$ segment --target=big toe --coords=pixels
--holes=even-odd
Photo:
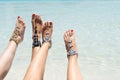
[[[37,15],[33,14],[32,15],[32,19],[35,19],[35,16]]]

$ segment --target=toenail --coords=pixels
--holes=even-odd
[[[70,31],[73,32],[73,30]]]
[[[35,15],[36,14],[32,14],[33,18]]]
[[[52,25],[52,22],[50,22],[50,25]]]
[[[20,18],[20,16],[17,17]]]

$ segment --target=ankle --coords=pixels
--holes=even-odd
[[[77,60],[78,56],[79,55],[74,55],[66,57],[68,58],[68,61],[75,60]]]
[[[52,47],[51,46],[51,43],[49,42],[45,42],[42,44],[48,48]]]
[[[16,44],[16,42],[12,40],[8,42],[10,43],[9,44],[14,46],[18,46],[18,44]]]

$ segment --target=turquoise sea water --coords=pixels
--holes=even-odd
[[[120,1],[81,1],[73,2],[75,1],[67,2],[61,2],[63,1],[55,2],[38,2],[31,2],[25,1],[27,2],[21,2],[23,1],[18,2],[12,1],[14,2],[0,2],[0,43],[1,47],[0,50],[0,54],[3,52],[6,47],[8,43],[9,38],[14,28],[17,16],[19,15],[25,20],[26,24],[26,29],[24,41],[20,44],[18,48],[11,68],[8,74],[5,79],[6,80],[22,80],[25,74],[27,68],[30,62],[32,45],[31,32],[32,34],[31,25],[31,16],[33,13],[40,14],[44,22],[47,21],[53,21],[54,24],[53,41],[52,47],[49,53],[46,65],[45,76],[45,80],[66,80],[67,66],[67,60],[66,53],[63,40],[63,35],[66,30],[70,29],[74,29],[76,32],[76,36],[78,47],[79,56],[78,59],[80,69],[82,74],[84,78],[84,80],[118,80],[120,79],[119,75],[120,75],[120,25]]]

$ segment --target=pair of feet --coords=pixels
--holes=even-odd
[[[33,46],[34,46],[37,44],[35,43],[40,43],[40,39],[42,34],[42,42],[45,43],[43,42],[47,42],[51,43],[51,40],[53,29],[53,23],[51,22],[46,22],[43,24],[41,17],[38,15],[34,14],[33,13],[31,22],[32,24],[32,32]],[[51,44],[48,46],[50,47]],[[39,45],[37,45],[37,46],[38,46]]]
[[[46,22],[43,24],[41,17],[39,15],[33,14],[32,17],[32,21],[31,19],[32,25],[32,38],[34,41],[34,36],[36,33],[38,37],[38,41],[40,41],[41,35],[42,33],[42,39],[44,43],[47,37],[47,39],[48,43],[51,39],[53,30],[53,23],[51,22]],[[10,39],[11,42],[11,40],[15,41],[16,44],[18,44],[23,41],[25,29],[25,23],[23,19],[22,19],[19,15],[17,20],[15,29]],[[73,51],[77,51],[77,47],[75,38],[75,34],[74,30],[69,30],[65,32],[64,35],[64,40],[66,47],[67,52],[68,52],[72,49]]]

